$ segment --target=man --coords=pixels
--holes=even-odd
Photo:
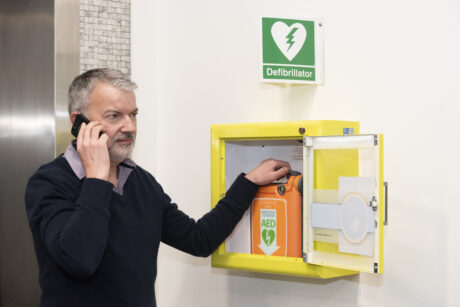
[[[90,120],[90,124],[82,124],[77,139],[70,144],[65,153],[49,163],[39,168],[29,181],[26,191],[26,207],[34,240],[40,271],[39,277],[42,293],[40,306],[137,306],[155,306],[154,284],[156,276],[157,255],[160,241],[193,255],[208,257],[231,232],[250,204],[257,190],[257,186],[267,184],[287,174],[289,163],[271,159],[265,161],[246,175],[241,174],[216,207],[196,222],[181,211],[164,192],[153,176],[136,164],[130,158],[136,136],[136,116],[138,112],[134,91],[137,85],[119,71],[108,69],[94,69],[77,76],[69,87],[69,109],[71,123],[80,112]]]

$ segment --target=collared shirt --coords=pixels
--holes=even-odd
[[[76,150],[76,144],[75,139],[67,148],[64,154],[65,159],[66,159],[74,173],[80,180],[86,177],[85,170],[78,153]],[[118,165],[118,186],[114,187],[114,191],[119,195],[123,195],[123,187],[132,171],[136,167],[136,163],[130,159],[126,159]]]

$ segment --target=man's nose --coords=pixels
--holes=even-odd
[[[126,116],[124,119],[122,129],[123,132],[132,132],[136,131],[136,120],[135,118],[130,116]]]

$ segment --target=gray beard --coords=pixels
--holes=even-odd
[[[118,164],[131,157],[132,149],[125,153],[115,152],[109,149],[109,156],[111,163]]]
[[[133,142],[132,143],[128,145],[124,145],[118,144],[115,142],[114,143],[109,149],[109,156],[111,163],[118,164],[131,157],[132,151],[134,147],[135,138],[133,136],[132,138]]]

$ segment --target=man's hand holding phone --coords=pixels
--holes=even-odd
[[[107,134],[101,133],[102,129],[102,125],[99,122],[95,121],[87,124],[82,122],[77,139],[77,150],[85,170],[87,178],[96,178],[104,180],[109,180],[110,165],[110,161],[108,149],[108,138]]]

